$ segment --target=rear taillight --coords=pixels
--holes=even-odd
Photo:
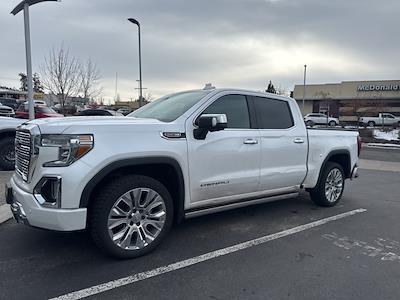
[[[360,154],[362,146],[362,141],[360,136],[358,134],[357,139],[358,152],[358,156],[360,156]]]

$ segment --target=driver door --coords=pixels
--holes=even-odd
[[[252,128],[248,106],[248,100],[245,95],[234,95],[226,95],[210,100],[208,107],[199,111],[193,118],[189,118],[186,125],[187,130],[189,171],[191,202],[190,208],[194,208],[207,205],[216,205],[237,200],[258,191],[261,153],[259,130]],[[204,140],[195,139],[193,135],[194,123],[201,114],[227,114],[227,129],[208,133]]]

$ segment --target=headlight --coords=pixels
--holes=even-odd
[[[41,140],[41,147],[58,147],[58,159],[53,161],[47,162],[42,165],[45,167],[61,167],[68,166],[83,156],[87,153],[93,148],[94,142],[92,135],[42,135]]]

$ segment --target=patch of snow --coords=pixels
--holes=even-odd
[[[395,129],[388,132],[381,131],[380,129],[375,129],[373,133],[374,137],[377,139],[382,139],[390,141],[395,140],[399,140],[399,129]]]

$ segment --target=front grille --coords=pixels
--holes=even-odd
[[[12,113],[12,109],[2,108],[0,108],[0,114],[11,114]]]
[[[15,155],[16,161],[15,165],[17,173],[26,181],[28,180],[29,174],[30,163],[31,155],[31,137],[30,132],[17,130],[16,134],[15,145]]]

